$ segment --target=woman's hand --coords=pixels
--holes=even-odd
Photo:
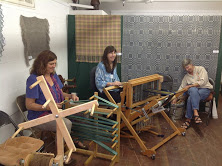
[[[79,97],[75,94],[77,93],[71,93],[71,99],[74,101],[79,101]]]
[[[62,105],[64,104],[61,103],[56,103],[58,108],[58,109],[62,109]]]
[[[188,86],[185,86],[184,90],[185,89],[187,92],[189,88],[193,86],[190,85],[186,85]]]
[[[79,101],[79,96],[78,98],[77,93],[73,93],[69,94],[64,92],[63,93],[64,98],[68,97],[68,98],[73,100],[74,101]]]
[[[118,81],[114,81],[116,82],[113,82],[113,86],[121,86],[122,84],[122,83]]]

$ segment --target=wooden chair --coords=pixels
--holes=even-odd
[[[21,165],[21,164],[30,153],[33,153],[39,150],[40,150],[44,143],[42,140],[36,139],[31,137],[21,136],[16,138],[17,134],[23,135],[22,134],[15,123],[10,117],[8,114],[2,111],[0,111],[0,128],[7,125],[11,125],[18,132],[15,132],[11,138],[7,139],[4,143],[0,145],[0,164],[5,165]]]

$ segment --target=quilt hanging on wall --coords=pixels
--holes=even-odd
[[[29,62],[31,59],[35,59],[37,57],[39,53],[45,50],[49,50],[50,49],[49,44],[50,39],[49,36],[49,24],[47,19],[40,19],[36,17],[28,17],[20,16],[20,22],[22,34],[22,41],[23,39],[25,58],[27,63],[29,66]]]
[[[2,56],[3,48],[5,44],[5,39],[4,39],[2,31],[3,31],[3,20],[2,7],[0,3],[0,58]]]
[[[117,52],[121,52],[121,16],[104,16],[92,15],[94,16],[86,15],[77,15],[79,16],[75,16],[75,30],[76,52],[76,62],[82,62],[97,63],[101,61],[101,58],[106,47],[106,46],[113,45],[117,50]]]
[[[190,16],[123,16],[123,35],[122,56],[121,71],[122,81],[127,81],[131,79],[153,74],[157,73],[164,74],[170,74],[173,78],[173,90],[175,91],[178,89],[183,77],[185,73],[181,65],[182,60],[186,58],[192,59],[194,65],[199,66],[204,66],[208,72],[209,76],[215,80],[218,62],[218,53],[213,53],[213,50],[219,50],[221,23],[221,16]]]

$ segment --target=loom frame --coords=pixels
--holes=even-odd
[[[76,152],[82,154],[87,155],[89,156],[87,160],[84,163],[84,165],[89,165],[92,161],[95,158],[99,158],[106,159],[111,161],[109,165],[110,166],[116,165],[114,164],[117,162],[119,162],[120,158],[120,125],[121,113],[120,115],[121,110],[121,106],[120,104],[116,104],[114,100],[113,99],[114,103],[112,104],[118,105],[118,108],[110,109],[96,106],[95,109],[95,111],[107,113],[107,118],[111,116],[112,114],[116,114],[117,116],[116,120],[118,124],[114,126],[112,126],[118,128],[117,132],[114,134],[118,134],[118,137],[115,139],[119,142],[113,144],[111,147],[113,149],[115,148],[116,153],[117,151],[117,155],[107,154],[102,153],[98,151],[99,146],[97,142],[92,141],[88,144],[91,146],[95,146],[93,150],[88,150],[77,148],[76,147]],[[98,98],[95,96],[98,96],[98,92],[94,92],[94,96],[90,97],[90,100],[94,99],[94,100],[98,101]],[[66,108],[73,107],[68,103],[70,102],[66,102],[65,105]],[[89,111],[87,111],[83,114],[85,114],[89,113]]]
[[[158,74],[153,74],[155,75],[151,75],[130,80],[127,82],[123,83],[123,90],[121,93],[121,108],[122,106],[121,114],[121,118],[123,121],[120,126],[121,132],[121,133],[125,134],[120,137],[135,138],[137,142],[142,150],[142,154],[152,158],[153,159],[155,159],[156,151],[159,147],[163,145],[167,142],[173,138],[178,135],[185,135],[185,129],[183,128],[177,128],[170,118],[167,115],[164,111],[159,112],[167,122],[174,131],[174,132],[151,148],[147,148],[146,146],[133,127],[133,125],[134,125],[140,121],[145,120],[146,120],[146,117],[144,116],[136,120],[134,120],[143,114],[138,112],[140,111],[139,110],[145,109],[147,113],[150,118],[158,113],[155,113],[151,112],[151,108],[156,105],[158,101],[162,100],[168,96],[162,97],[159,95],[155,96],[139,102],[133,102],[133,87],[146,83],[154,81],[157,81],[158,85],[157,86],[157,90],[161,90],[161,84],[163,81],[163,76],[162,76]],[[115,103],[114,99],[112,97],[109,93],[108,91],[112,89],[118,88],[120,87],[114,86],[112,87],[104,88],[103,90],[104,92],[107,96],[110,101]],[[178,97],[186,91],[184,88],[183,90],[179,91],[174,94],[174,97]],[[149,128],[144,130],[156,135],[158,135],[159,134],[151,130],[152,126]],[[127,128],[131,133],[132,135],[128,134],[123,131],[122,132],[123,127],[127,127]],[[138,106],[143,104],[145,104],[145,105],[139,108],[135,108]],[[137,109],[138,111],[132,111],[132,109]],[[144,103],[149,102],[148,105]]]

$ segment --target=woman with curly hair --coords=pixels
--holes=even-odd
[[[59,109],[62,109],[62,105],[61,103],[64,99],[66,96],[74,101],[76,101],[80,99],[75,95],[66,93],[62,91],[63,84],[61,82],[58,76],[55,71],[55,69],[57,62],[57,56],[52,51],[46,50],[41,52],[35,60],[30,71],[30,75],[27,80],[26,85],[26,106],[28,110],[28,119],[30,120],[38,118],[52,113],[48,104],[46,108],[41,107],[46,101],[46,100],[42,91],[39,85],[38,85],[31,89],[29,88],[32,84],[36,82],[38,76],[43,75],[47,83],[48,87],[51,92],[54,99]],[[56,131],[56,121],[52,121],[50,122],[37,126],[35,127],[43,131]],[[63,118],[69,132],[71,132],[72,124],[72,123],[69,119],[65,118]],[[85,148],[85,147],[81,142],[77,141],[78,142],[74,142],[77,146],[81,148]]]

